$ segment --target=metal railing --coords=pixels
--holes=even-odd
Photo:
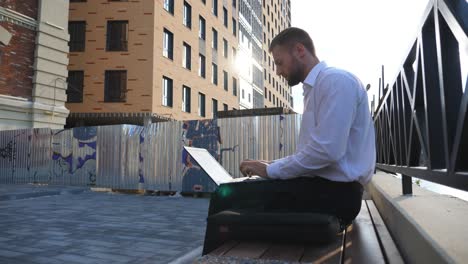
[[[468,122],[467,107],[468,103],[467,80],[467,70],[462,62],[468,58],[468,3],[464,0],[456,0],[450,1],[434,0],[429,2],[425,12],[422,28],[395,81],[389,88],[385,89],[374,115],[377,143],[377,168],[389,172],[402,174],[403,194],[412,194],[412,176],[462,190],[468,191]]]

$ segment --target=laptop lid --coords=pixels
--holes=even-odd
[[[184,146],[184,148],[190,155],[200,166],[217,185],[225,183],[232,182],[233,178],[218,162],[207,150],[202,148],[188,147]]]

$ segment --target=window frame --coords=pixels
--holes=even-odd
[[[171,14],[174,15],[174,0],[164,0],[163,5],[164,10],[165,10]]]
[[[200,15],[199,18],[199,35],[198,33],[199,39],[206,40],[206,19]]]
[[[163,31],[163,56],[171,60],[173,60],[174,50],[174,34],[166,28],[164,28]]]
[[[200,92],[198,94],[198,115],[201,117],[206,117],[206,95]]]
[[[223,87],[225,91],[228,91],[228,81],[229,83],[228,78],[229,80],[228,75],[227,71],[224,71],[223,69]]]
[[[203,78],[206,78],[206,57],[204,55],[200,54],[199,55],[199,68],[198,75]]]
[[[212,31],[212,49],[217,50],[218,50],[218,32],[213,26]]]
[[[128,51],[128,47],[129,25],[129,21],[127,20],[108,20],[107,22],[106,39],[106,51]],[[124,34],[123,35],[121,30],[120,35],[121,36],[116,36],[112,37],[113,33],[115,29],[112,27],[114,27],[120,24],[125,26]],[[116,40],[116,43],[112,42]],[[118,41],[116,39],[119,37]]]
[[[163,75],[162,80],[162,90],[161,88],[162,94],[162,106],[169,107],[173,108],[173,79]]]
[[[113,103],[126,102],[127,93],[127,70],[106,70],[105,73],[104,94],[104,102],[109,103]],[[117,73],[121,73],[120,80],[117,79],[119,88],[118,92],[111,90],[111,85],[113,85],[110,78],[114,76],[110,75],[113,74],[117,75]],[[120,96],[115,96],[116,94],[120,94]],[[115,81],[117,80],[112,80]],[[111,93],[116,93],[114,94]]]
[[[82,103],[83,101],[84,79],[84,71],[82,70],[73,70],[68,72],[67,83],[67,91],[66,89],[67,97],[67,103]],[[79,80],[78,85],[76,82],[77,78]],[[75,74],[78,74],[78,72],[80,76],[76,76]],[[78,99],[75,98],[76,95]]]
[[[214,98],[212,98],[212,116],[213,118],[217,117],[218,111],[218,100]]]
[[[183,43],[182,65],[185,69],[190,70],[191,70],[192,66],[191,59],[191,47],[188,43],[184,42]]]
[[[212,79],[211,77],[212,84],[216,85],[217,87],[218,83],[218,65],[213,62],[212,65]]]
[[[186,1],[184,1],[183,8],[183,22],[184,26],[185,26],[190,29],[192,28],[192,8],[190,4]]]
[[[86,35],[86,21],[69,21],[68,26],[68,31],[70,36],[69,45],[69,51],[72,52],[83,52],[85,51]],[[82,26],[82,32],[76,31],[78,26]],[[77,39],[79,40],[74,39],[77,37],[82,37],[82,39]],[[75,32],[71,32],[72,29]]]
[[[185,85],[183,85],[182,88],[182,111],[187,113],[191,113],[191,88]]]

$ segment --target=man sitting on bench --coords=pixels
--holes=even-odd
[[[311,212],[335,215],[345,224],[349,224],[356,217],[360,210],[363,190],[363,185],[369,182],[374,172],[375,164],[375,139],[373,122],[369,110],[367,93],[359,79],[349,72],[327,66],[325,62],[320,62],[316,55],[314,46],[311,38],[304,30],[291,27],[281,32],[272,40],[269,50],[272,54],[278,75],[283,76],[291,87],[303,82],[304,106],[298,144],[295,154],[272,161],[245,160],[240,163],[240,170],[245,176],[254,175],[270,179],[279,179],[284,180],[293,186],[302,186],[307,189],[306,205],[296,206]],[[296,204],[287,204],[293,211]]]

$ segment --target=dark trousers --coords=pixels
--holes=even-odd
[[[344,225],[348,224],[352,222],[360,211],[362,199],[363,189],[362,185],[357,182],[337,182],[318,177],[302,177],[286,180],[274,180],[252,181],[224,184],[219,187],[216,193],[213,194],[210,205],[209,216],[223,210],[232,209],[237,209],[268,212],[305,212],[329,214],[337,216]]]

